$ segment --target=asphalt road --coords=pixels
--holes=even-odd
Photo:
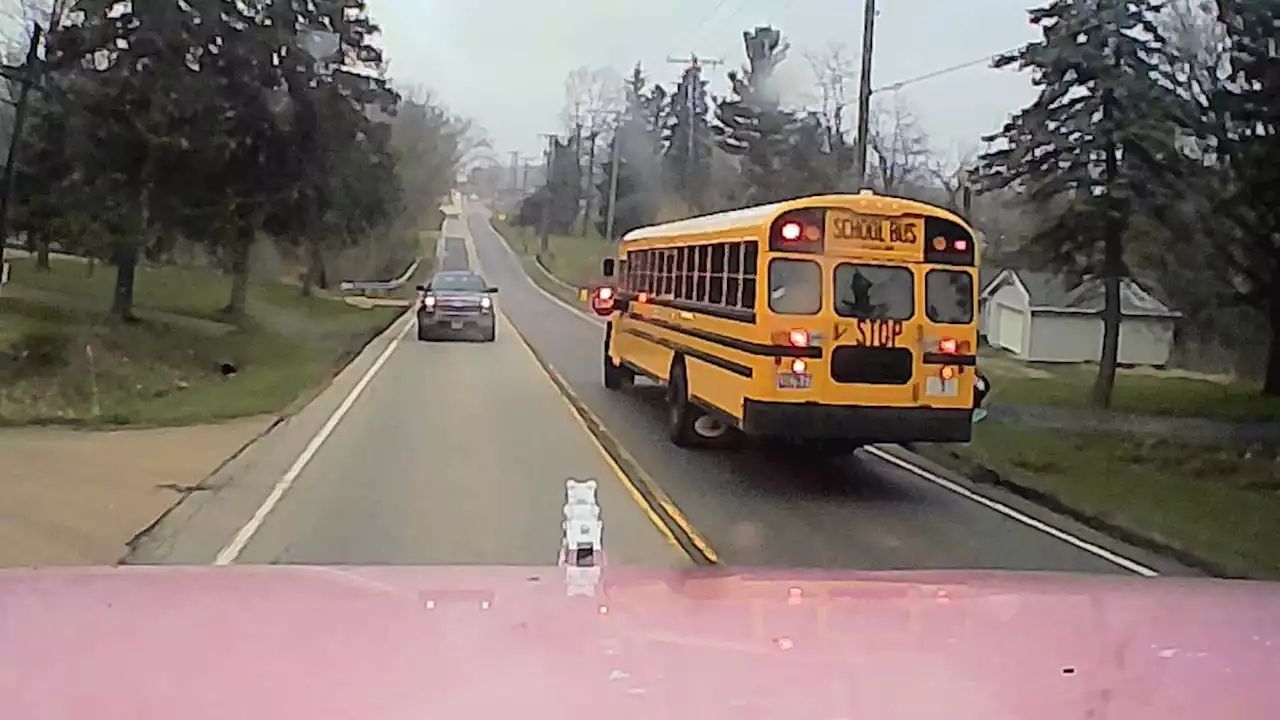
[[[665,438],[660,390],[652,386],[623,394],[605,390],[601,383],[602,326],[556,302],[535,287],[500,237],[492,229],[483,210],[466,215],[482,269],[489,281],[501,288],[505,313],[537,351],[567,382],[577,396],[666,493],[718,555],[721,563],[730,566],[794,566],[875,569],[997,569],[1113,573],[1133,573],[1105,556],[1110,552],[1164,574],[1184,574],[1188,570],[1114,541],[1010,497],[996,497],[1005,513],[954,489],[940,483],[863,451],[839,462],[802,467],[758,449],[734,453],[686,451],[672,446]],[[1052,534],[1062,529],[1070,538]]]
[[[501,318],[494,342],[418,342],[407,317],[399,324],[398,339],[387,341],[383,365],[361,358],[375,373],[317,449],[311,439],[337,408],[337,398],[321,398],[289,424],[253,446],[253,456],[233,462],[205,494],[194,496],[144,537],[130,563],[218,563],[556,565],[562,544],[566,478],[595,479],[604,528],[605,563],[666,567],[688,566],[690,561],[635,500],[593,438],[508,322]],[[470,266],[461,220],[448,219],[439,249],[441,269],[464,269]],[[314,451],[283,493],[272,499],[309,440]],[[346,396],[356,381],[340,377],[333,392]]]
[[[499,289],[497,342],[417,342],[408,316],[373,344],[308,407],[231,461],[139,539],[128,563],[468,564],[553,565],[559,557],[566,478],[595,478],[603,516],[606,563],[687,568],[700,553],[687,540],[694,535],[726,566],[886,569],[1003,569],[1104,573],[1185,574],[1187,570],[985,487],[904,467],[866,451],[839,462],[801,466],[754,447],[737,452],[701,452],[676,449],[665,438],[660,390],[650,385],[623,394],[601,387],[602,325],[540,292],[481,211],[447,220],[438,249],[441,269],[478,268]],[[646,477],[629,479],[620,472],[535,358],[534,350],[603,427],[606,441],[623,447]],[[657,487],[679,512],[652,511],[641,498]],[[663,513],[686,518],[684,535],[657,520]]]

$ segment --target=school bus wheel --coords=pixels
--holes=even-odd
[[[702,412],[690,402],[684,363],[682,357],[676,356],[672,361],[666,395],[668,410],[668,433],[670,441],[678,447],[697,447],[699,438],[695,428],[695,424]]]
[[[620,390],[632,385],[634,381],[634,373],[629,367],[615,365],[610,356],[612,324],[608,323],[604,337],[603,352],[603,381],[606,389],[615,390]]]

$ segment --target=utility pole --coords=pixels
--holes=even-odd
[[[520,155],[519,151],[512,151],[510,154],[511,160],[510,164],[511,180],[510,188],[514,190],[519,186],[518,177],[518,168],[520,160]]]
[[[591,200],[593,195],[595,154],[598,132],[594,130],[594,120],[588,136],[589,144],[585,178],[584,203],[582,217],[581,237],[587,237],[591,211]]]
[[[718,59],[700,59],[695,53],[686,59],[668,57],[667,62],[685,65],[684,75],[686,115],[690,126],[686,129],[686,153],[684,173],[685,177],[685,189],[690,195],[695,181],[696,155],[696,124],[695,117],[697,105],[697,92],[701,77],[701,70],[703,65],[714,67],[724,63]],[[702,208],[695,208],[697,212]]]
[[[616,213],[617,194],[621,149],[621,122],[616,129],[611,147],[609,201],[606,216],[606,241],[614,243],[614,229]]]
[[[582,157],[583,124],[579,107],[575,104],[575,118],[573,143],[575,167],[575,185],[573,213],[572,219],[576,220],[580,213],[584,194],[583,186]],[[572,221],[568,232],[572,232]]]
[[[554,162],[555,146],[558,135],[545,133],[541,135],[546,138],[548,143],[544,156],[545,178],[544,185],[547,191],[543,199],[540,220],[540,247],[538,256],[540,260],[549,250],[549,218],[554,197],[555,191],[552,181],[552,163]]]
[[[860,189],[866,187],[866,168],[867,164],[872,68],[876,7],[875,0],[864,0],[864,23],[862,43],[855,154],[855,168]]]
[[[592,109],[588,111],[593,129],[599,116],[607,117],[614,120],[614,135],[611,144],[610,171],[610,186],[606,216],[606,224],[605,239],[611,241],[614,216],[614,207],[616,199],[618,168],[620,160],[620,138],[621,122],[620,118],[626,111],[620,110]],[[594,152],[596,139],[600,133],[596,129],[592,134],[590,175],[592,182],[587,186],[592,188],[594,179]],[[584,217],[584,223],[583,236],[586,236],[587,213]]]
[[[4,252],[8,239],[8,217],[10,202],[15,192],[17,163],[17,159],[21,144],[26,115],[28,111],[30,99],[30,92],[38,82],[38,51],[43,33],[42,27],[37,23],[33,23],[30,42],[19,82],[21,87],[15,109],[15,115],[3,177],[3,189],[0,193],[0,279],[3,279],[4,267]]]

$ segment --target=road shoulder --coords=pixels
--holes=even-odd
[[[0,567],[61,565],[116,564],[126,555],[135,536],[184,499],[200,492],[197,488],[223,462],[262,435],[274,424],[273,417],[256,417],[203,426],[107,431],[80,431],[61,428],[16,428],[0,433],[0,545]]]
[[[205,564],[210,562],[268,496],[276,482],[285,473],[385,350],[405,335],[408,325],[406,313],[370,343],[307,405],[275,426],[267,435],[235,455],[200,483],[198,492],[189,493],[158,521],[137,537],[130,552],[121,562],[128,564]]]

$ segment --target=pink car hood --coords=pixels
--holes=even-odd
[[[605,569],[595,597],[567,596],[563,568],[141,568],[0,572],[0,718],[200,719],[521,720],[546,718],[808,720],[1192,719],[1273,720],[1280,717],[1280,587],[1261,583],[986,573],[709,573]]]

